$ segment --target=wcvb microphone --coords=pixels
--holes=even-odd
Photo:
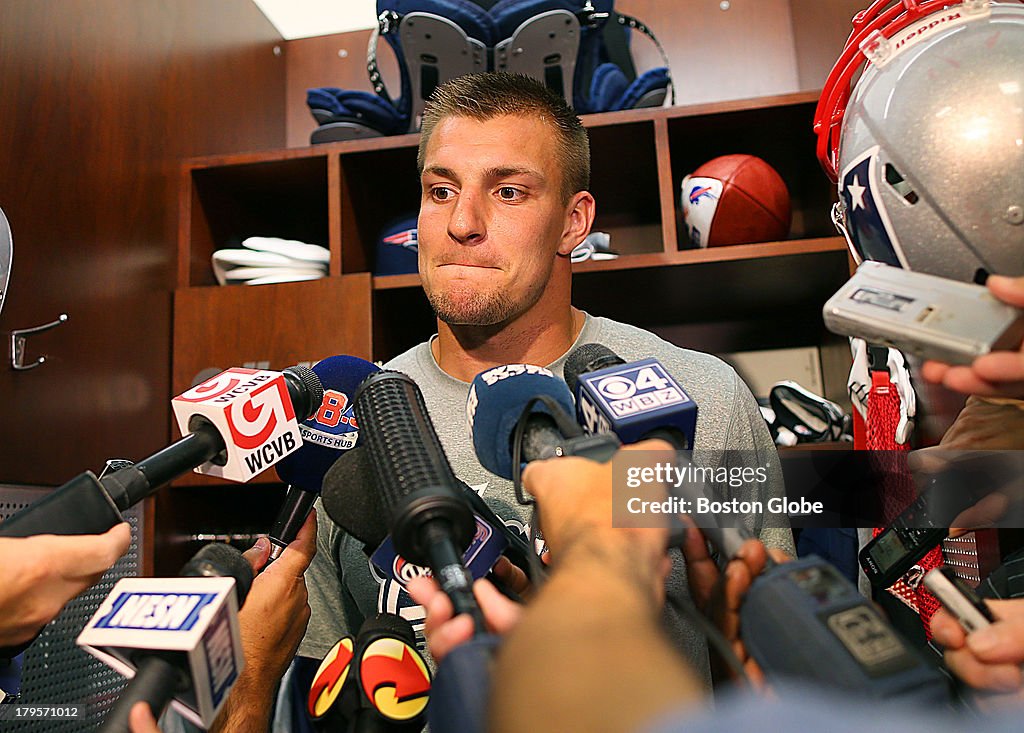
[[[299,447],[300,437],[297,415],[303,420],[320,407],[324,393],[316,375],[306,367],[291,367],[281,372],[235,368],[228,370],[172,399],[172,406],[184,437],[153,455],[98,480],[89,470],[0,524],[0,536],[23,537],[44,533],[61,535],[98,534],[123,521],[120,512],[154,493],[158,488],[190,470],[243,483]]]
[[[302,439],[299,449],[283,458],[275,467],[279,478],[290,486],[269,535],[272,546],[268,563],[274,561],[296,537],[322,489],[324,478],[331,466],[343,455],[357,445],[358,427],[354,412],[354,395],[359,385],[368,375],[380,371],[376,365],[356,357],[344,355],[326,358],[313,366],[312,371],[319,379],[323,387],[323,400],[314,413],[298,426]]]
[[[245,666],[237,614],[253,581],[252,568],[237,549],[225,544],[209,544],[202,548],[183,568],[178,578],[125,578],[118,582],[77,638],[77,644],[123,675],[132,678],[100,729],[104,733],[127,733],[129,713],[135,702],[146,701],[157,719],[173,697],[175,708],[190,721],[207,729],[212,723]]]

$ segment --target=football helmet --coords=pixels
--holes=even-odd
[[[878,0],[854,17],[854,30],[827,81],[814,116],[818,156],[827,174],[838,184],[839,200],[832,215],[858,261],[868,259],[961,281],[983,282],[987,274],[1024,275],[1024,4],[980,0]]]

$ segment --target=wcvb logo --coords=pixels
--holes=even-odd
[[[193,387],[176,398],[181,401],[198,403],[216,399],[235,389],[257,372],[256,370],[237,368],[231,368]]]
[[[256,449],[267,442],[276,430],[280,421],[286,422],[295,419],[294,409],[287,391],[283,377],[279,376],[250,393],[248,400],[232,402],[226,410],[228,426],[234,445],[246,450]]]

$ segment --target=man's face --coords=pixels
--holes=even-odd
[[[547,122],[530,117],[502,116],[484,121],[461,117],[446,117],[435,127],[425,151],[421,204],[418,223],[419,271],[427,297],[439,318],[450,325],[496,325],[517,317],[534,306],[545,292],[558,250],[570,250],[577,242],[564,242],[569,210],[563,201],[556,132]]]

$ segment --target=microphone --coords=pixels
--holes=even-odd
[[[563,455],[583,455],[603,462],[611,456],[620,443],[611,435],[585,436],[572,416],[574,405],[568,387],[548,370],[534,365],[513,364],[496,367],[477,374],[472,382],[467,403],[467,415],[477,457],[483,467],[501,477],[513,480],[516,466],[515,452],[519,446],[521,463]]]
[[[631,444],[647,438],[665,438],[678,449],[693,449],[698,406],[657,359],[650,358],[628,363],[602,344],[590,343],[578,347],[566,360],[564,370],[565,380],[576,397],[577,419],[588,433],[615,433],[624,444]]]
[[[868,599],[864,598],[853,584],[829,563],[814,554],[791,562],[777,564],[769,560],[763,573],[755,578],[740,607],[740,630],[745,646],[770,679],[798,678],[810,683],[840,688],[867,698],[911,700],[929,706],[948,701],[948,688],[943,675],[902,639]],[[732,539],[744,535],[744,530],[729,530],[729,540],[722,545],[716,533],[702,530],[719,551],[728,557],[734,556],[736,547]]]
[[[363,440],[375,459],[369,463],[387,513],[395,549],[406,561],[430,567],[435,579],[451,600],[456,614],[470,613],[479,632],[484,628],[483,618],[472,592],[472,578],[460,559],[477,532],[477,524],[469,507],[456,487],[455,478],[430,419],[420,390],[411,378],[399,372],[382,371],[369,376],[356,393],[355,408]]]
[[[231,368],[172,399],[172,407],[182,435],[195,434],[201,426],[214,438],[220,437],[219,450],[206,459],[191,463],[197,473],[244,483],[298,448],[301,440],[298,424],[319,409],[323,401],[323,388],[317,375],[307,367],[292,367],[280,373],[264,370]]]
[[[1008,494],[1007,489],[1020,480],[1022,461],[1017,451],[947,451],[941,468],[915,471],[915,479],[921,489],[916,499],[900,511],[876,537],[866,544],[859,554],[860,565],[873,587],[879,590],[888,588],[901,578],[930,551],[944,541],[959,515],[993,493]],[[1009,505],[1000,520],[1000,526],[1020,526],[1021,517],[1019,501],[1011,514]]]
[[[178,578],[125,578],[118,582],[77,638],[76,644],[131,680],[100,729],[105,733],[127,733],[129,712],[136,702],[146,701],[157,719],[173,697],[176,710],[193,723],[207,729],[213,722],[245,665],[237,614],[253,581],[252,568],[238,550],[225,544],[207,544],[183,568]]]
[[[395,552],[393,543],[388,542],[384,508],[381,503],[366,450],[361,446],[345,453],[328,472],[324,479],[322,499],[324,509],[332,520],[349,534],[364,544],[364,550],[382,572],[404,585],[410,578],[423,574],[425,569],[407,562]],[[529,545],[519,534],[508,528],[481,498],[465,483],[456,479],[463,497],[471,505],[478,530],[463,555],[463,561],[475,579],[486,576],[503,551],[510,556],[510,560],[520,566],[530,564],[527,555]]]
[[[348,355],[328,357],[313,366],[312,371],[319,379],[324,389],[323,400],[314,414],[298,425],[303,440],[298,450],[284,457],[275,467],[279,478],[290,486],[269,534],[272,545],[268,563],[273,562],[296,537],[321,491],[325,475],[338,458],[357,444],[358,427],[353,408],[353,397],[358,386],[369,374],[379,371],[379,367],[362,359]]]
[[[383,542],[388,533],[385,510],[380,497],[365,446],[360,446],[343,453],[323,477],[322,504],[329,517],[350,535],[364,544],[367,556]]]
[[[410,622],[394,614],[383,613],[364,621],[356,638],[345,636],[325,655],[313,679],[307,699],[307,711],[319,730],[343,729],[357,733],[400,733],[404,731],[419,731],[423,724],[430,695],[431,677],[428,667],[415,647],[415,635]]]
[[[323,392],[316,375],[306,367],[291,367],[279,372],[232,368],[173,399],[172,404],[185,437],[149,457],[99,479],[88,470],[0,524],[0,536],[24,537],[42,533],[65,535],[102,533],[124,520],[119,512],[132,506],[190,469],[243,482],[300,446],[296,414],[305,419],[321,405]]]

